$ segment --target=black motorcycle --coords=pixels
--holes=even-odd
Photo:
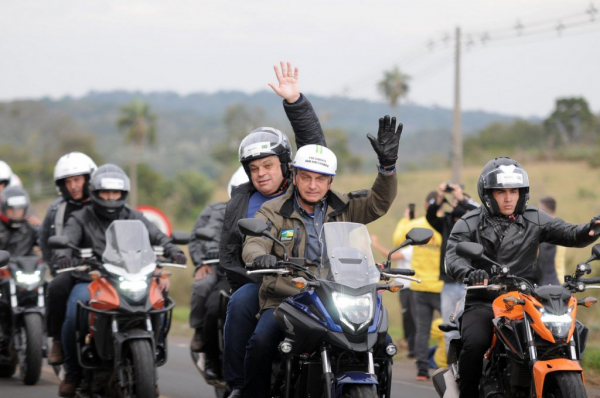
[[[38,257],[34,256],[9,258],[8,252],[2,251],[0,255],[0,264],[8,264],[0,269],[0,377],[11,377],[15,372],[18,365],[21,378],[26,385],[34,385],[40,380],[42,360],[47,350],[44,325],[45,309],[45,293],[47,282],[44,278],[46,266]]]

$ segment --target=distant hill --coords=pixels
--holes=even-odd
[[[274,126],[289,134],[291,129],[282,109],[280,98],[271,92],[263,91],[252,94],[237,92],[197,93],[183,96],[172,92],[137,92],[114,91],[110,92],[92,92],[80,98],[66,97],[56,100],[46,98],[38,101],[27,101],[36,111],[37,119],[45,119],[38,114],[45,108],[52,118],[69,117],[85,131],[95,135],[99,153],[109,161],[124,162],[129,152],[122,145],[123,139],[115,126],[120,106],[136,98],[149,102],[159,118],[158,133],[158,146],[147,153],[145,161],[166,174],[172,174],[183,169],[203,169],[211,174],[217,173],[208,156],[212,144],[220,140],[224,131],[223,113],[230,105],[242,103],[252,109],[259,107],[264,110],[265,124]],[[307,94],[319,116],[325,129],[339,128],[347,132],[352,150],[364,156],[374,156],[364,136],[368,133],[376,134],[378,118],[386,114],[396,115],[405,126],[402,142],[401,161],[404,165],[424,166],[446,164],[450,151],[450,135],[452,123],[452,110],[406,103],[395,109],[382,102],[374,102],[336,97],[325,97]],[[515,118],[511,116],[478,111],[464,111],[462,117],[464,135],[473,134],[493,122],[509,122]],[[10,124],[15,139],[24,140],[31,129],[16,134],[14,121],[7,121],[8,115],[0,114],[0,130]],[[4,103],[0,106],[10,108],[12,103]]]

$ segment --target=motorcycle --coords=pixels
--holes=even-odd
[[[464,242],[457,244],[457,255],[472,260],[481,258],[493,264],[490,284],[483,286],[468,286],[467,290],[482,289],[497,291],[501,294],[493,302],[494,317],[493,322],[494,334],[491,346],[482,360],[484,365],[479,387],[480,397],[526,397],[579,398],[586,397],[582,368],[579,363],[585,349],[588,330],[576,318],[578,306],[590,307],[597,302],[597,298],[589,297],[579,300],[573,294],[600,287],[587,285],[600,283],[600,278],[582,278],[591,272],[590,262],[600,259],[600,244],[593,247],[591,257],[577,265],[574,275],[565,275],[565,282],[561,285],[536,286],[523,278],[510,274],[510,269],[495,262],[483,255],[483,247],[477,243]],[[448,356],[450,367],[438,370],[433,377],[433,382],[439,397],[458,397],[458,387],[456,382],[461,378],[458,360],[461,348],[460,338],[451,341]],[[443,331],[460,330],[460,319],[456,318],[451,325],[440,326]]]
[[[419,281],[409,276],[415,273],[409,269],[389,269],[391,254],[382,270],[376,264],[371,251],[369,234],[365,225],[345,222],[325,223],[320,237],[325,243],[322,263],[317,269],[307,266],[304,258],[290,258],[282,242],[273,237],[266,223],[258,219],[244,219],[237,222],[241,232],[248,236],[265,236],[284,248],[283,260],[279,261],[277,269],[246,271],[250,274],[271,273],[293,276],[292,282],[301,290],[299,294],[286,298],[274,313],[286,337],[279,345],[280,361],[273,367],[272,397],[390,397],[392,376],[392,358],[398,350],[393,343],[386,343],[388,328],[388,314],[382,303],[381,292],[386,290],[397,292],[404,286],[397,280],[381,285],[380,280],[401,278]],[[427,229],[413,229],[407,235],[407,240],[397,250],[409,244],[425,244],[431,239],[432,231]]]
[[[48,283],[44,278],[46,267],[45,263],[41,262],[39,257],[33,256],[9,258],[8,252],[4,252],[8,257],[1,255],[0,264],[6,264],[0,268],[0,377],[11,377],[15,372],[18,365],[20,377],[25,385],[34,385],[40,380],[42,361],[47,351],[44,323],[45,311],[45,291]]]
[[[81,397],[96,396],[96,394],[120,397],[155,397],[159,395],[156,368],[165,364],[168,356],[167,341],[175,301],[159,290],[158,278],[168,278],[169,272],[156,273],[157,266],[186,267],[160,260],[164,249],[151,246],[145,225],[140,220],[115,220],[106,231],[106,248],[100,261],[94,258],[91,249],[81,249],[69,242],[67,236],[54,236],[49,239],[49,246],[53,248],[70,248],[79,252],[84,265],[65,270],[89,271],[92,280],[88,288],[90,299],[88,303],[78,302],[76,339],[78,360],[84,371],[84,386],[76,393]],[[190,236],[184,233],[173,232],[172,241],[177,244],[186,244]]]
[[[227,396],[229,392],[225,380],[215,380],[207,379],[204,372],[205,366],[204,355],[200,355],[203,353],[195,352],[190,350],[192,361],[199,372],[207,384],[213,386],[215,390],[215,394],[217,398],[223,398]],[[228,292],[222,289],[219,292],[219,300],[217,326],[218,328],[219,355],[219,361],[222,368],[222,359],[224,344],[223,332],[226,316],[227,306],[229,302],[230,296]],[[212,241],[215,237],[215,231],[210,228],[198,228],[194,233],[197,238],[206,241]],[[204,261],[204,264],[219,264],[219,259],[215,259]]]

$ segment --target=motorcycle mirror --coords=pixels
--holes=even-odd
[[[406,239],[412,241],[410,244],[415,245],[421,245],[426,244],[430,241],[433,236],[433,232],[431,229],[423,228],[412,228],[406,235]]]
[[[456,252],[458,256],[468,259],[473,260],[480,259],[483,255],[483,251],[484,249],[482,245],[477,243],[471,242],[460,242],[456,247]]]
[[[597,244],[592,247],[592,254],[595,260],[600,258],[600,244]]]
[[[265,232],[268,232],[268,225],[263,220],[254,218],[247,218],[245,219],[240,219],[238,222],[238,227],[240,231],[243,235],[254,236],[263,236]]]
[[[180,245],[184,245],[188,244],[190,239],[190,235],[186,232],[180,231],[173,231],[171,234],[171,239],[172,243]]]
[[[0,267],[3,266],[4,266],[9,263],[10,258],[10,254],[8,251],[0,250]]]
[[[74,248],[72,244],[70,242],[68,237],[63,235],[60,236],[56,235],[51,237],[48,240],[48,246],[53,249],[55,249]]]
[[[199,240],[211,241],[214,239],[216,234],[214,229],[205,227],[204,228],[200,228],[196,229],[194,233],[196,238],[201,239]]]

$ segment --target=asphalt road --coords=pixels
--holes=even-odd
[[[167,364],[159,369],[159,384],[162,398],[208,398],[215,397],[213,388],[207,385],[196,370],[191,361],[189,350],[189,339],[172,335],[169,339],[169,358]],[[34,398],[53,397],[57,396],[59,382],[50,366],[45,365],[42,370],[42,378],[36,386],[25,386],[16,376],[9,379],[0,379],[0,398]],[[438,396],[430,382],[415,381],[416,371],[414,362],[402,361],[396,361],[394,365],[392,398],[406,397],[417,398],[435,398]],[[588,398],[600,398],[600,388],[588,388]]]

